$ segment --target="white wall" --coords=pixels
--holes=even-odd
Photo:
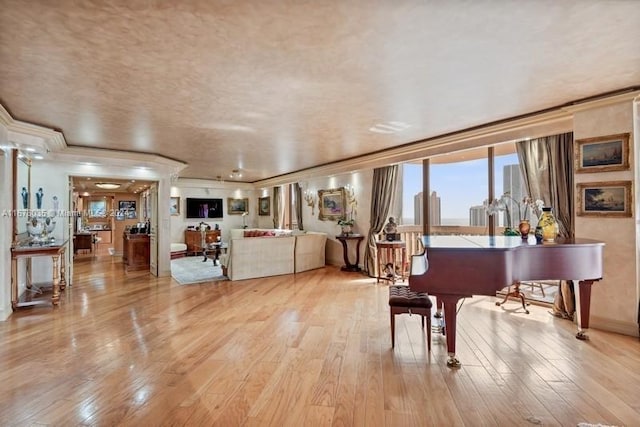
[[[586,217],[576,216],[576,236],[600,240],[605,242],[603,279],[592,286],[591,319],[591,326],[630,335],[638,335],[638,287],[636,282],[638,265],[636,242],[636,220],[639,216],[636,208],[631,218]],[[622,103],[576,112],[574,118],[574,139],[579,139],[633,132],[633,103],[628,101]],[[635,180],[637,167],[634,154],[638,149],[638,138],[632,134],[630,162],[630,169],[625,171],[590,173],[575,173],[575,183],[616,181],[621,180]],[[578,202],[576,193],[576,207]]]
[[[342,244],[335,237],[340,234],[341,229],[335,221],[322,221],[317,218],[319,213],[317,194],[318,190],[334,189],[349,185],[353,187],[357,204],[353,232],[365,235],[365,239],[360,243],[360,267],[363,263],[366,238],[370,225],[371,190],[373,178],[373,169],[363,171],[337,175],[330,177],[314,178],[302,183],[303,191],[308,190],[316,195],[316,203],[312,217],[312,208],[303,203],[303,224],[305,230],[324,232],[328,234],[326,249],[326,263],[333,265],[344,265]],[[355,261],[355,249],[350,246],[350,261]]]
[[[184,242],[184,232],[189,225],[196,225],[200,223],[201,219],[186,219],[186,198],[223,198],[223,218],[218,220],[214,219],[204,221],[213,228],[217,223],[221,231],[223,240],[228,240],[231,228],[243,228],[243,216],[228,213],[228,198],[249,198],[249,214],[246,218],[247,227],[262,227],[265,222],[263,218],[271,217],[259,217],[257,213],[258,198],[262,195],[261,191],[255,190],[251,184],[228,182],[223,182],[211,180],[179,179],[171,185],[170,197],[180,197],[180,214],[170,218],[170,234],[172,243]],[[271,225],[264,228],[272,227],[272,222],[268,221]]]

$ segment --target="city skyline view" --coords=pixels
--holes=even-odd
[[[481,206],[487,198],[488,186],[487,158],[468,161],[442,164],[432,164],[430,174],[431,192],[435,191],[440,200],[441,225],[449,225],[466,226],[470,225],[470,209],[475,206]],[[415,205],[414,200],[418,194],[422,192],[422,164],[403,164],[402,212],[401,224],[410,225],[415,224]],[[505,166],[518,165],[518,158],[516,153],[496,157],[494,161],[495,193],[496,197],[500,197],[504,191],[504,174]],[[500,223],[504,224],[504,219],[500,218]],[[523,195],[517,194],[517,200]]]

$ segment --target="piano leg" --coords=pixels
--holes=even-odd
[[[455,355],[456,337],[456,318],[457,304],[461,296],[450,296],[437,296],[442,301],[444,308],[445,326],[445,330],[448,354],[447,365],[449,367],[456,368],[462,365]]]
[[[588,340],[587,331],[589,327],[590,306],[591,292],[591,285],[593,284],[593,280],[585,280],[579,282],[578,286],[574,288],[576,303],[576,312],[578,327],[578,331],[575,338],[582,340]]]

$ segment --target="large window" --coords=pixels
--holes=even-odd
[[[482,202],[487,198],[488,190],[488,170],[487,149],[476,153],[469,152],[467,156],[453,155],[442,156],[432,159],[430,166],[430,202],[440,207],[440,217],[432,216],[432,226],[463,226],[486,227],[487,223]]]
[[[402,164],[402,184],[400,192],[402,196],[402,204],[401,225],[420,225],[424,222],[423,207],[423,199],[428,196],[429,215],[433,233],[444,234],[454,233],[489,234],[489,219],[485,206],[489,196],[489,151],[488,146],[439,156],[435,156],[429,159],[429,176],[430,188],[427,195],[423,194],[422,181],[422,161]],[[494,177],[493,185],[495,198],[500,198],[506,191],[516,201],[521,202],[525,194],[514,143],[505,143],[493,147]],[[520,219],[519,206],[513,201],[510,207],[511,225],[515,227]],[[496,227],[507,227],[506,210],[495,218]]]

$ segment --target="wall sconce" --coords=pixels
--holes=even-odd
[[[350,217],[352,220],[355,216],[357,212],[357,202],[355,194],[355,188],[348,184],[344,186],[347,206],[351,207],[350,208]]]
[[[307,189],[304,193],[304,199],[307,204],[307,206],[311,207],[312,211],[312,215],[313,217],[315,213],[314,209],[316,202],[316,197],[313,192]]]

